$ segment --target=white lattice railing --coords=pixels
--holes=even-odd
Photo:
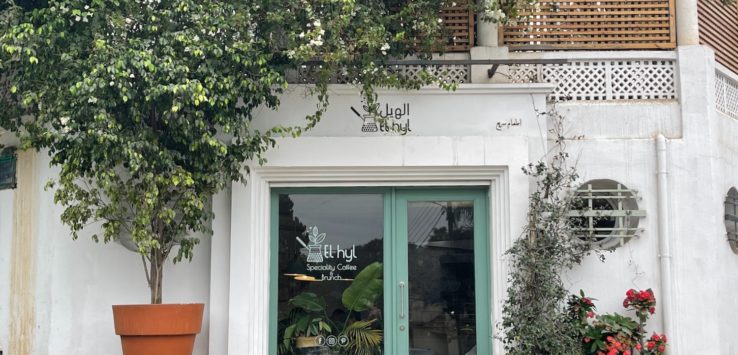
[[[644,59],[638,58],[604,59],[594,58],[571,59],[568,63],[558,64],[514,65],[509,67],[508,74],[512,82],[519,83],[528,83],[532,82],[556,84],[556,88],[550,98],[556,101],[576,100],[581,101],[622,100],[670,100],[677,99],[676,72],[675,60],[671,58],[660,58]]]
[[[738,80],[735,75],[729,74],[727,69],[719,68],[716,70],[715,85],[715,99],[717,111],[722,113],[734,119],[738,119]]]
[[[419,79],[423,70],[433,75],[441,76],[446,82],[460,84],[471,82],[471,69],[470,65],[463,65],[453,64],[451,65],[395,65],[389,67],[389,71],[399,73],[406,77],[414,79]],[[307,66],[302,66],[299,70],[288,75],[288,81],[292,83],[306,84],[315,82],[315,67]],[[330,78],[330,82],[334,84],[353,84],[346,75],[339,73]]]
[[[511,83],[549,83],[557,85],[549,98],[555,101],[656,100],[677,100],[676,57],[673,52],[640,51],[636,52],[581,52],[517,53],[506,59],[515,60],[539,60],[544,62],[549,59],[559,60],[559,63],[531,64],[512,64],[506,66],[507,71],[501,68],[498,74],[506,75]],[[418,78],[424,70],[436,75],[442,75],[446,82],[460,84],[472,82],[471,73],[471,65],[455,63],[427,65],[395,65],[388,67],[390,71],[400,72],[406,76]],[[291,73],[288,80],[292,83],[304,84],[314,82],[316,67],[305,66]],[[345,75],[339,73],[331,78],[331,83],[342,84],[352,84]],[[563,58],[566,62],[560,63]]]

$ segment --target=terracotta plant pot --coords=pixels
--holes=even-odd
[[[317,340],[318,336],[308,337],[302,337],[302,336],[296,338],[296,348],[300,349],[304,348],[308,348],[319,347],[320,345]]]
[[[161,305],[113,305],[113,311],[116,334],[120,335],[122,344],[123,355],[191,355],[193,350],[195,337],[201,331],[204,304],[163,304]]]

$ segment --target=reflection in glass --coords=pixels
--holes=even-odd
[[[423,201],[408,203],[408,231],[409,321],[410,355],[467,355],[476,354],[476,322],[475,305],[473,201]]]
[[[277,345],[280,354],[381,354],[383,345],[383,245],[384,219],[383,194],[280,194],[279,198],[278,265],[278,311],[279,317]]]

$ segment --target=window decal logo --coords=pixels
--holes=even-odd
[[[318,227],[314,226],[310,229],[309,227],[308,236],[309,241],[307,245],[298,237],[295,238],[306,248],[308,253],[307,258],[307,263],[322,263],[323,261],[322,243],[325,239],[327,233],[319,233]]]
[[[351,263],[359,257],[356,254],[356,246],[352,245],[348,248],[342,248],[340,244],[331,244],[325,243],[326,237],[326,233],[321,233],[316,225],[308,228],[305,233],[307,236],[307,243],[299,236],[294,237],[303,247],[302,252],[306,257],[307,266],[306,271],[320,273],[317,277],[317,281],[323,281],[342,280],[349,281],[352,279],[343,278],[340,271],[355,272],[358,267]]]

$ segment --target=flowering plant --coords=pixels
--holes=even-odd
[[[589,320],[595,317],[596,308],[593,302],[593,299],[585,296],[583,290],[580,290],[580,295],[571,295],[568,300],[567,305],[568,316],[571,323],[579,334],[580,338],[587,339],[588,328],[590,327]]]
[[[584,290],[580,290],[580,295],[571,295],[568,302],[569,311],[573,313],[574,318],[578,319],[582,319],[593,318],[595,313],[596,309],[593,302],[594,299],[586,297],[583,291]]]
[[[641,323],[643,323],[648,319],[649,315],[653,315],[655,312],[656,300],[653,291],[650,289],[638,291],[631,289],[626,292],[626,297],[622,304],[626,308],[634,310]]]
[[[651,289],[639,291],[632,289],[626,292],[626,297],[622,303],[625,308],[635,311],[637,320],[616,313],[597,315],[596,310],[591,298],[586,297],[582,290],[579,295],[570,296],[568,304],[569,317],[581,337],[582,354],[589,355],[632,355],[636,349],[642,355],[660,355],[665,353],[667,339],[665,335],[659,335],[655,333],[646,341],[645,336],[645,324],[650,315],[654,314],[656,302],[654,294]]]
[[[667,339],[665,335],[661,334],[653,333],[646,343],[641,354],[644,355],[658,355],[665,354]]]

